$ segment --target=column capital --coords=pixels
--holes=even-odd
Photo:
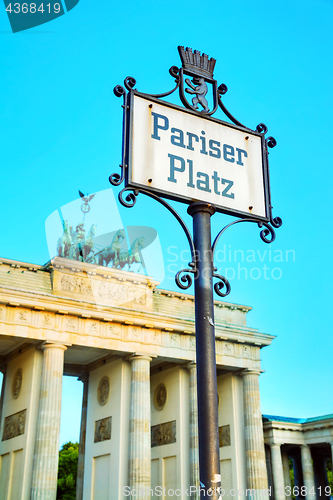
[[[155,356],[150,356],[145,354],[135,353],[128,357],[128,360],[131,362],[138,360],[146,360],[150,362],[151,362],[154,357],[157,357]]]
[[[56,348],[61,349],[64,351],[66,351],[68,347],[69,347],[73,344],[65,344],[56,342],[49,341],[45,341],[40,347],[40,349],[44,351],[45,350],[49,348]]]
[[[272,448],[281,448],[281,447],[283,443],[272,443],[268,445]]]
[[[184,366],[189,370],[192,370],[197,368],[196,362],[194,361],[192,361],[188,363]]]
[[[257,375],[259,376],[262,372],[263,374],[263,370],[260,370],[260,368],[250,369],[252,368],[249,368],[245,369],[240,372],[239,371],[239,375],[243,376],[250,375]]]

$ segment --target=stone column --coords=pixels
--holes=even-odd
[[[267,471],[266,470],[263,431],[261,410],[260,403],[259,380],[260,371],[246,371],[242,373],[243,377],[244,416],[245,445],[247,480],[247,489],[253,490],[252,499],[268,499]]]
[[[139,497],[145,500],[150,498],[149,491],[151,484],[151,427],[150,420],[151,416],[150,403],[150,363],[152,358],[144,355],[135,355],[130,358],[131,364],[131,389],[130,412],[129,451],[129,484],[131,488],[136,490],[131,498],[136,499],[139,495],[139,490],[144,490],[145,494]]]
[[[2,430],[1,427],[2,416],[4,400],[5,393],[6,375],[6,367],[2,367],[3,378],[1,391],[0,400],[0,430]]]
[[[196,364],[192,362],[187,365],[187,367],[190,373],[190,384],[189,388],[190,396],[190,486],[197,486],[198,491],[192,494],[191,499],[199,500],[199,487],[200,483],[199,474],[199,454],[198,431],[198,416],[197,393],[197,375]]]
[[[272,471],[274,488],[275,500],[285,500],[285,492],[284,475],[282,459],[281,452],[281,445],[277,444],[271,444],[271,455]]]
[[[35,446],[32,475],[31,500],[56,500],[57,484],[59,442],[61,411],[62,383],[64,356],[64,351],[68,348],[62,344],[46,343],[41,347],[44,352],[43,357],[41,383],[37,422]]]
[[[302,468],[304,485],[307,489],[306,500],[313,500],[316,498],[315,489],[314,472],[312,463],[312,459],[310,447],[307,445],[301,445],[301,454]]]
[[[86,374],[77,379],[83,382],[83,395],[81,417],[80,435],[79,450],[78,460],[77,477],[76,500],[83,500],[84,469],[85,452],[86,436],[87,412],[88,390],[88,386],[89,374]]]
[[[266,468],[267,470],[268,487],[271,488],[272,494],[273,498],[274,496],[274,492],[272,470],[271,457],[271,453],[269,445],[265,445]]]
[[[290,469],[289,466],[289,457],[287,452],[283,451],[282,452],[282,461],[283,465],[284,481],[285,487],[291,487]]]

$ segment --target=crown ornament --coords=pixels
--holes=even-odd
[[[199,75],[203,77],[213,78],[213,73],[216,62],[214,58],[209,59],[208,55],[203,53],[202,56],[200,51],[196,50],[193,52],[191,48],[187,47],[185,50],[183,46],[178,46],[178,49],[182,64],[183,69],[190,71]]]

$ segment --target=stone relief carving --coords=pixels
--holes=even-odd
[[[190,348],[195,348],[196,344],[195,338],[194,336],[190,336],[189,338],[189,342]]]
[[[167,399],[167,393],[165,385],[162,383],[157,386],[157,387],[154,394],[153,401],[154,406],[156,410],[162,410],[165,406]]]
[[[152,336],[151,341],[151,342],[156,343],[160,343],[161,341],[161,335],[160,333],[155,331]]]
[[[138,339],[139,337],[140,339],[140,332],[139,328],[134,327],[134,328],[131,329],[131,336]]]
[[[89,333],[93,334],[97,334],[98,326],[98,325],[96,322],[91,324]]]
[[[76,326],[75,322],[73,318],[69,318],[67,321],[67,330],[74,331],[76,327]]]
[[[104,406],[106,403],[109,397],[110,389],[110,384],[108,376],[104,376],[100,381],[98,388],[97,395],[98,401],[100,405]]]
[[[90,295],[92,295],[92,289],[89,281],[90,280],[79,277],[67,275],[63,275],[61,279],[61,289],[68,292],[79,293]]]
[[[225,343],[223,347],[223,350],[224,354],[229,355],[233,354],[232,353],[232,350],[229,344],[227,343]]]
[[[171,337],[171,344],[175,346],[179,346],[180,344],[180,336],[177,334],[172,334]]]
[[[101,442],[105,440],[110,440],[111,438],[111,422],[112,418],[111,416],[109,417],[95,421],[95,428],[94,443]]]
[[[230,429],[230,425],[225,425],[220,427],[219,428],[219,447],[227,446],[231,445]]]
[[[120,337],[121,335],[121,330],[117,328],[117,327],[113,325],[109,325],[108,331],[109,329],[109,334],[112,336]]]
[[[153,447],[170,444],[176,442],[176,420],[164,423],[157,425],[151,427],[151,447]]]
[[[115,300],[121,302],[133,302],[139,304],[146,304],[146,294],[144,289],[131,286],[105,282],[98,280],[90,280],[84,277],[67,275],[63,275],[61,279],[61,289],[68,292],[83,294],[88,295],[92,295],[106,299]]]
[[[44,314],[43,325],[43,326],[47,326],[46,327],[50,326],[52,322],[51,317],[50,315],[46,314],[45,316]]]
[[[18,436],[24,434],[25,430],[26,413],[26,409],[15,414],[9,416],[5,418],[4,423],[4,429],[3,434],[2,441],[8,440]]]
[[[27,312],[25,311],[20,311],[18,315],[19,316],[19,320],[23,322],[26,322],[27,320]]]
[[[245,346],[244,346],[242,350],[242,356],[245,357],[250,357],[250,355],[249,348]]]
[[[12,394],[14,399],[17,399],[19,396],[21,391],[22,383],[22,370],[21,368],[17,370],[13,379],[12,390]]]

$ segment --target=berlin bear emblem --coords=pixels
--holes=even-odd
[[[193,77],[192,83],[189,78],[184,79],[186,83],[190,88],[186,88],[185,91],[190,94],[195,94],[195,97],[193,97],[192,102],[194,109],[199,109],[199,102],[203,108],[203,111],[209,112],[208,103],[207,99],[205,97],[208,91],[208,87],[203,77]]]

